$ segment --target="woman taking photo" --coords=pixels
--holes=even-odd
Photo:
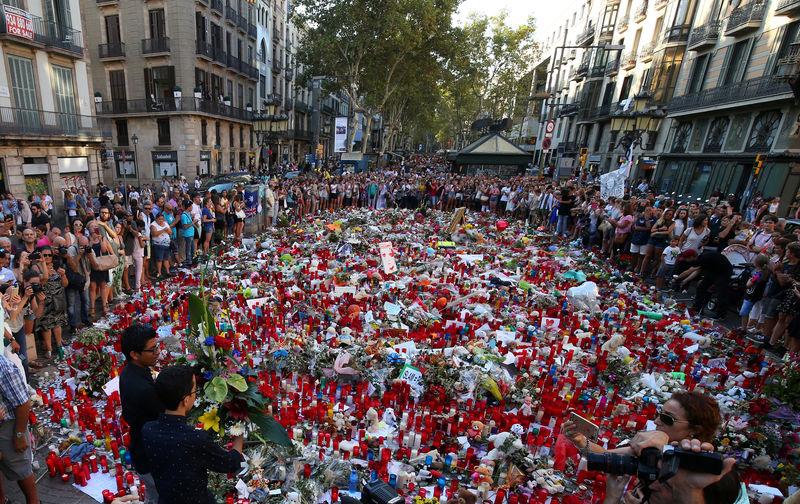
[[[113,255],[113,249],[109,241],[101,235],[99,226],[95,221],[91,221],[88,225],[90,236],[90,243],[93,253],[89,255],[91,267],[90,280],[90,303],[89,316],[95,318],[95,306],[98,295],[101,299],[103,316],[107,311],[107,304],[106,302],[109,278],[109,274],[108,270],[101,269],[96,260],[96,257],[108,255]]]
[[[55,269],[53,262],[53,249],[50,245],[37,248],[42,258],[33,262],[31,268],[39,272],[44,295],[42,315],[37,321],[36,327],[40,330],[43,337],[45,349],[45,358],[50,359],[52,355],[52,337],[55,337],[56,347],[59,358],[63,358],[61,327],[68,324],[66,313],[66,300],[64,290],[68,284],[65,270],[59,263]]]

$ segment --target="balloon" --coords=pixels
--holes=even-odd
[[[508,226],[508,222],[504,220],[501,220],[497,221],[496,226],[497,230],[501,232],[505,230]]]
[[[347,309],[347,314],[351,316],[356,316],[360,313],[361,309],[360,305],[355,304],[351,304]]]
[[[441,297],[437,299],[436,303],[436,307],[441,310],[442,309],[447,305],[447,298],[445,297]]]

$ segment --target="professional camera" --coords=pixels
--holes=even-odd
[[[41,258],[41,253],[37,251],[36,251],[29,254],[28,257],[29,260],[32,261],[40,260]]]
[[[43,288],[41,284],[38,282],[31,282],[30,285],[32,289],[34,294],[36,294],[40,292],[43,292]]]
[[[666,445],[663,452],[659,449],[654,447],[643,449],[639,457],[608,452],[601,454],[589,453],[587,457],[587,469],[591,471],[601,471],[616,475],[629,475],[636,476],[645,487],[656,481],[662,482],[666,481],[675,475],[679,469],[702,473],[718,475],[722,473],[723,465],[723,458],[721,454],[712,452],[696,452]]]
[[[62,256],[66,256],[68,252],[68,247],[63,245],[58,245],[57,248],[58,254]]]
[[[90,245],[86,245],[82,247],[83,252],[87,253],[87,254],[92,252],[92,248]]]

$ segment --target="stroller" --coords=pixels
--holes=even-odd
[[[752,273],[754,267],[748,260],[750,253],[745,245],[730,245],[721,252],[731,263],[733,270],[728,287],[728,294],[729,306],[738,306],[744,295],[746,289],[746,285]],[[712,295],[705,308],[710,313],[716,313],[716,296]]]

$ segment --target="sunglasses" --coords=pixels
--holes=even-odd
[[[672,426],[677,423],[688,423],[688,420],[678,420],[669,414],[664,412],[659,412],[658,417],[663,424],[667,426]]]
[[[50,254],[43,253],[42,255],[41,253],[42,257],[53,257],[53,254],[52,253]]]

